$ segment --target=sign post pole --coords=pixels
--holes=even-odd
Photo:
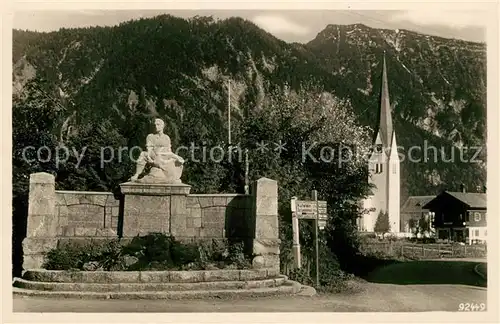
[[[318,194],[316,190],[312,190],[312,200],[298,200],[295,196],[291,200],[292,219],[293,241],[293,251],[295,266],[299,268],[301,267],[300,257],[301,258],[300,252],[299,235],[299,219],[313,220],[316,252],[315,262],[316,266],[316,285],[319,286],[319,230],[325,227],[327,219],[327,202],[318,200]]]
[[[319,240],[318,236],[319,228],[319,210],[318,195],[317,190],[313,190],[312,193],[312,197],[315,202],[316,212],[316,217],[314,221],[314,227],[315,243],[316,261],[315,259],[316,267],[316,286],[319,287]]]
[[[292,197],[291,201],[292,219],[292,227],[293,243],[292,250],[294,262],[294,267],[297,269],[301,268],[301,255],[300,251],[299,230],[299,224],[297,214],[296,202],[297,198],[296,197]]]

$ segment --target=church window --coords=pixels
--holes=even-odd
[[[384,172],[383,171],[383,164],[380,164],[380,173]]]

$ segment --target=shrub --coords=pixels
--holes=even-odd
[[[234,264],[239,269],[244,269],[248,268],[252,265],[251,264],[249,260],[246,256],[244,252],[244,243],[242,242],[232,242],[229,246],[228,256],[228,260],[230,264]]]
[[[337,293],[346,292],[351,290],[350,282],[355,278],[353,274],[347,273],[339,269],[335,273],[331,273],[328,281],[323,283],[318,289],[321,292],[333,293]]]
[[[73,246],[66,246],[63,248],[56,248],[51,250],[47,253],[43,268],[50,270],[63,270],[78,269],[80,268],[79,251]]]
[[[202,241],[197,244],[199,258],[198,262],[201,268],[205,268],[211,263],[216,263],[220,264],[224,263],[227,258],[229,254],[228,248],[228,244],[227,240],[217,240],[215,239],[211,241]]]
[[[290,281],[291,280],[296,281],[304,285],[313,285],[313,281],[309,274],[305,268],[296,268],[292,270],[291,270],[289,274]]]
[[[340,265],[336,256],[330,249],[324,240],[320,240],[318,245],[319,249],[319,286],[316,285],[316,266],[313,261],[310,274],[305,266],[299,269],[294,269],[290,271],[288,275],[291,280],[297,281],[305,285],[314,285],[318,291],[334,293],[347,291],[349,286],[349,281],[353,279],[354,275],[348,273],[341,270]]]
[[[331,282],[339,280],[339,275],[342,271],[340,270],[340,266],[336,256],[333,254],[326,244],[321,241],[319,243],[320,277],[319,276],[320,286],[328,285]]]
[[[121,257],[121,247],[118,241],[100,242],[92,241],[84,245],[80,245],[72,243],[62,244],[48,252],[46,256],[46,260],[43,267],[50,270],[60,270],[83,269],[84,265],[90,262],[97,262],[100,266],[107,270],[114,268],[120,268],[123,261]]]
[[[376,239],[379,237],[374,233],[365,233],[361,232],[359,236],[360,236],[360,239],[366,238],[367,239]]]
[[[172,251],[172,245],[175,244],[173,238],[161,233],[152,233],[147,235],[134,237],[130,243],[123,247],[123,253],[126,254],[137,257],[139,261],[134,266],[134,268],[148,268],[152,265],[158,266],[159,264],[163,264],[166,266],[173,264],[171,253]]]
[[[396,242],[402,240],[395,235],[393,234],[388,234],[388,236],[387,234],[385,238],[387,238],[385,239],[391,242]]]
[[[115,270],[124,270],[126,267],[125,256],[122,251],[123,249],[121,245],[118,240],[113,240],[103,245],[98,256],[96,258],[99,264],[103,269],[108,271]]]
[[[201,242],[183,243],[170,236],[160,233],[153,233],[143,236],[137,236],[128,244],[122,245],[119,240],[115,240],[102,243],[91,242],[82,246],[71,244],[61,245],[50,251],[47,255],[44,268],[51,270],[90,269],[102,269],[108,271],[114,271],[127,270],[131,271],[150,270],[189,270],[225,268],[229,267],[243,269],[250,267],[250,261],[244,253],[244,242],[235,242],[229,243],[225,240],[214,240],[210,242]]]
[[[199,245],[195,243],[190,243],[184,244],[174,240],[172,240],[170,246],[171,250],[171,254],[172,264],[177,265],[181,265],[193,263],[198,262],[200,258]]]

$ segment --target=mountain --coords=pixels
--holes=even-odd
[[[350,98],[362,122],[373,127],[378,115],[378,104],[381,80],[381,59],[385,53],[388,69],[389,91],[398,145],[403,147],[407,153],[402,169],[402,196],[429,194],[445,188],[458,189],[461,181],[473,192],[485,183],[486,139],[486,44],[477,43],[419,34],[408,30],[373,29],[361,24],[349,25],[329,25],[312,40],[303,46],[314,54],[326,70],[339,77],[341,83],[334,87],[339,96]],[[422,153],[413,155],[422,158],[422,162],[410,162],[408,152],[413,147],[413,152],[418,152],[417,147],[422,149]],[[444,156],[435,158],[433,146],[439,154],[444,151]],[[429,161],[423,162],[426,149]],[[477,153],[478,158],[468,155]],[[454,156],[454,162],[447,162]]]
[[[271,91],[286,87],[297,88],[303,83],[313,83],[341,98],[351,102],[360,122],[374,129],[378,108],[382,56],[386,56],[393,116],[399,144],[407,149],[413,145],[428,143],[448,150],[484,145],[486,136],[486,45],[418,34],[410,31],[374,29],[361,25],[329,25],[307,44],[290,44],[280,40],[248,21],[238,18],[215,20],[210,17],[197,17],[187,20],[167,15],[125,22],[117,26],[68,29],[47,33],[13,30],[13,70],[14,103],[22,103],[32,90],[41,91],[64,109],[52,132],[62,141],[78,134],[78,130],[91,121],[108,121],[123,131],[136,111],[140,110],[143,117],[162,116],[175,146],[187,139],[223,141],[227,132],[228,80],[230,85],[233,125],[261,107],[265,96]],[[485,167],[482,163],[432,161],[417,163],[405,160],[402,169],[402,199],[409,195],[430,194],[444,188],[454,189],[464,182],[472,190],[485,183]],[[141,135],[129,132],[128,137],[137,137],[142,140],[133,144],[143,144]]]

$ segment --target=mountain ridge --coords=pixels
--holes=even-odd
[[[175,141],[181,141],[187,121],[199,120],[200,135],[223,141],[226,132],[227,80],[231,80],[233,115],[236,124],[248,114],[258,110],[266,94],[285,85],[297,88],[303,83],[316,83],[336,96],[350,101],[361,123],[374,129],[379,98],[382,54],[386,53],[390,96],[398,142],[404,146],[421,145],[427,140],[451,147],[484,145],[485,137],[486,52],[481,43],[461,41],[400,30],[376,29],[360,24],[347,25],[343,28],[330,24],[312,40],[304,44],[288,43],[275,37],[249,21],[239,18],[219,20],[204,16],[187,20],[167,15],[129,21],[116,26],[68,29],[42,34],[30,32],[13,31],[14,96],[22,96],[27,83],[34,82],[68,110],[59,123],[58,134],[71,134],[70,125],[76,130],[79,124],[93,118],[108,119],[117,124],[125,124],[135,101],[145,100],[149,116],[158,115],[164,117]],[[424,194],[458,186],[462,181],[473,187],[483,184],[486,172],[481,167],[464,164],[448,165],[441,163],[430,164],[404,163],[402,170],[403,200],[406,195]]]

